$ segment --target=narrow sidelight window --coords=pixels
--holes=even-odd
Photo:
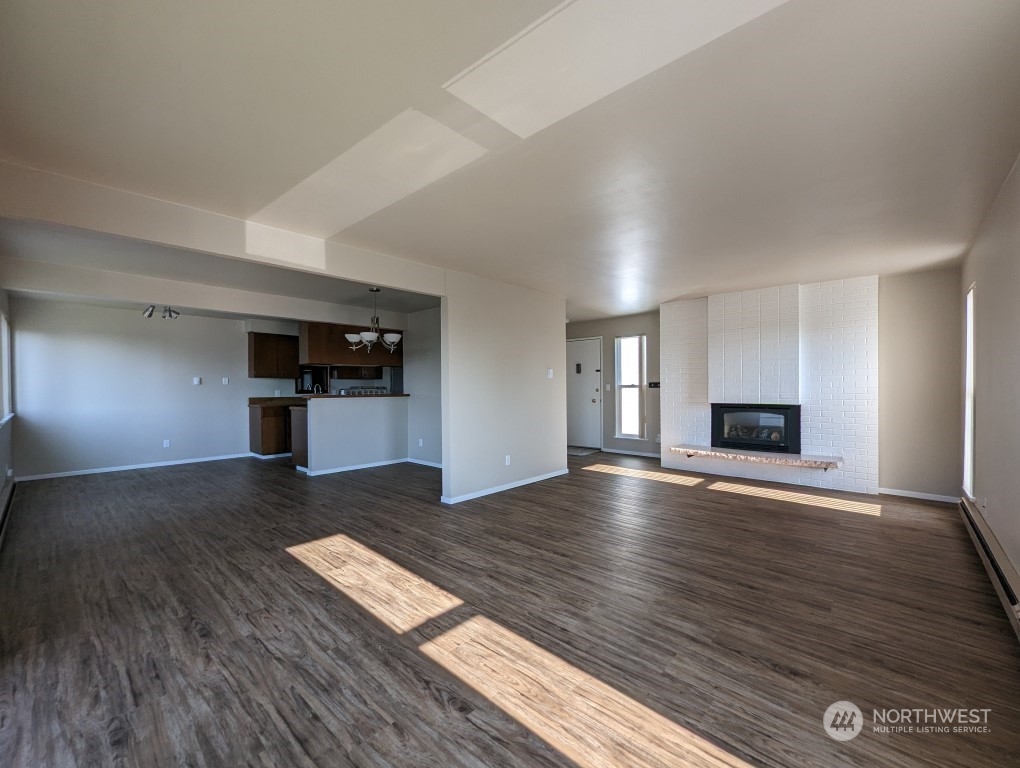
[[[646,385],[646,338],[643,334],[638,336],[617,337],[615,341],[616,375],[616,437],[644,439],[645,429],[644,389]]]
[[[965,369],[964,448],[963,489],[968,497],[974,498],[974,431],[975,413],[974,368],[975,355],[974,308],[974,286],[971,286],[966,296]]]

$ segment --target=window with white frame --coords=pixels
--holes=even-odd
[[[645,430],[644,389],[646,385],[646,337],[642,335],[615,338],[616,390],[616,437],[643,439]]]
[[[0,312],[0,418],[6,418],[12,411],[11,384],[11,342],[10,327],[6,315]]]
[[[965,390],[963,490],[969,498],[974,499],[974,434],[975,408],[974,373],[975,347],[974,319],[974,288],[972,285],[966,296],[965,337]]]

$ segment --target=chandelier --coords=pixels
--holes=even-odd
[[[401,340],[401,333],[381,333],[377,308],[377,296],[381,289],[373,286],[368,289],[373,295],[373,314],[369,330],[359,333],[348,333],[344,336],[351,344],[351,350],[356,350],[364,348],[369,352],[375,343],[379,343],[393,353]]]

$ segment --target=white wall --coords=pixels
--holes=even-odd
[[[962,422],[963,392],[961,320],[963,308],[960,266],[880,278],[879,369],[879,399],[880,485],[884,491],[941,496],[959,498],[962,480]]]
[[[1020,457],[1020,433],[1018,413],[1020,406],[1020,273],[1020,172],[1015,165],[979,232],[974,245],[964,263],[962,292],[975,285],[975,499],[985,503],[981,513],[1015,568],[1020,568],[1020,515],[1017,510],[1020,497],[1020,472],[1017,468]]]
[[[11,299],[15,403],[14,452],[18,477],[247,453],[249,448],[247,397],[273,395],[276,388],[293,395],[293,380],[247,379],[247,344],[243,320],[214,319],[183,314],[176,320],[146,319],[137,311],[15,297]],[[202,386],[192,386],[193,376],[202,376]],[[171,448],[162,448],[163,439],[171,439]],[[229,386],[221,383],[222,377],[229,377]]]
[[[443,459],[442,422],[441,308],[436,308],[407,315],[407,331],[403,345],[404,379],[404,391],[411,395],[408,405],[407,455],[412,460],[431,464],[440,465]],[[419,438],[424,445],[419,446]]]
[[[799,403],[799,356],[800,290],[796,284],[776,287],[708,296],[708,352],[710,401],[717,403]]]
[[[826,471],[711,459],[691,458],[667,449],[673,444],[710,445],[710,353],[711,299],[671,302],[660,306],[662,349],[663,405],[663,465],[673,468],[871,493],[878,491],[878,277],[802,285],[799,290],[799,335],[800,357],[801,447],[804,454],[843,457],[843,467]],[[741,392],[761,392],[740,377]],[[751,320],[741,320],[742,337]]]
[[[659,456],[660,443],[656,442],[660,421],[660,389],[645,389],[645,400],[647,427],[647,439],[615,438],[615,393],[611,388],[615,379],[615,340],[617,336],[646,335],[647,375],[649,381],[658,381],[660,377],[659,313],[655,312],[583,322],[574,322],[566,324],[566,339],[602,337],[603,415],[603,447],[610,450],[634,453],[651,453]]]
[[[442,360],[443,378],[443,499],[452,502],[566,472],[565,300],[543,293],[449,271],[442,313],[443,339]],[[504,455],[511,454],[511,467],[505,466]],[[554,379],[547,379],[547,369],[553,369]]]

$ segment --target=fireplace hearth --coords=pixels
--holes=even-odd
[[[712,447],[800,454],[800,405],[712,403],[712,443]]]

